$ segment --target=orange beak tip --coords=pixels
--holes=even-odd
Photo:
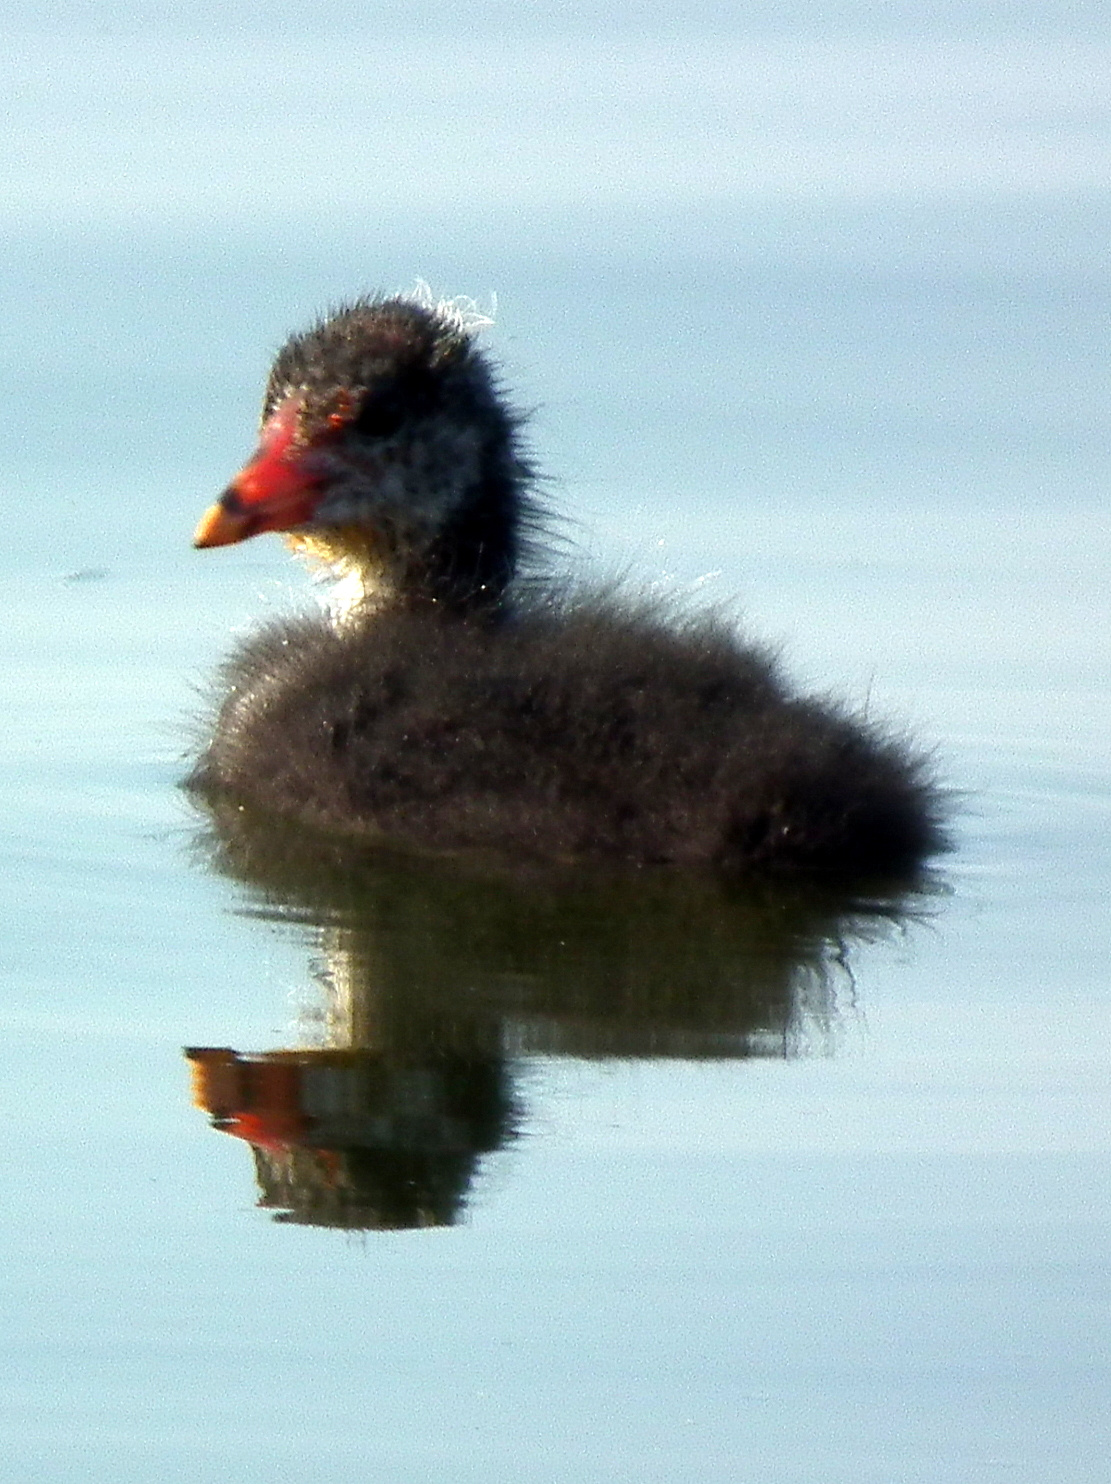
[[[221,503],[217,502],[210,506],[203,514],[194,532],[193,541],[194,548],[204,549],[232,544],[242,541],[248,534],[248,523],[243,516],[230,513]]]

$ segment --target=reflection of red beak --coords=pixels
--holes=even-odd
[[[302,1110],[302,1068],[299,1062],[245,1058],[228,1048],[188,1048],[186,1054],[191,1064],[193,1103],[211,1116],[219,1129],[258,1146],[276,1150],[291,1147],[301,1141],[309,1126],[309,1118]]]
[[[263,532],[288,530],[310,521],[319,499],[319,482],[303,465],[305,448],[296,441],[302,399],[290,395],[275,409],[262,429],[258,452],[240,471],[219,500],[206,510],[194,532],[194,546],[204,548],[233,544]]]

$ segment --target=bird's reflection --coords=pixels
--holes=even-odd
[[[317,949],[319,1005],[298,1046],[260,1053],[190,1047],[196,1100],[217,1126],[250,1142],[263,1204],[287,1221],[365,1229],[444,1225],[458,1220],[480,1157],[510,1141],[521,1118],[512,1069],[531,1053],[630,1058],[786,1057],[829,1042],[838,983],[847,980],[852,944],[890,930],[921,900],[914,887],[839,895],[800,888],[743,887],[715,876],[642,871],[627,876],[576,872],[513,873],[492,864],[422,859],[345,846],[230,805],[214,806],[202,842],[213,867],[243,884],[257,916],[305,923]]]

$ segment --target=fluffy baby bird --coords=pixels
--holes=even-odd
[[[493,852],[512,859],[715,868],[751,876],[909,879],[943,843],[941,799],[923,755],[831,705],[794,694],[766,653],[743,643],[723,620],[674,613],[617,595],[546,588],[518,575],[524,547],[535,557],[543,527],[519,431],[468,315],[455,305],[391,296],[359,300],[289,341],[274,361],[264,400],[258,450],[196,528],[197,547],[217,547],[273,531],[344,581],[345,606],[270,622],[229,660],[212,732],[190,778],[195,789],[347,836],[440,850]]]

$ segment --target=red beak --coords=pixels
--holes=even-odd
[[[309,522],[320,498],[319,480],[304,467],[305,446],[297,442],[298,422],[302,399],[290,395],[275,409],[263,427],[258,451],[233,480],[219,500],[206,510],[194,532],[194,546],[204,548],[233,544],[263,532],[288,530]]]

